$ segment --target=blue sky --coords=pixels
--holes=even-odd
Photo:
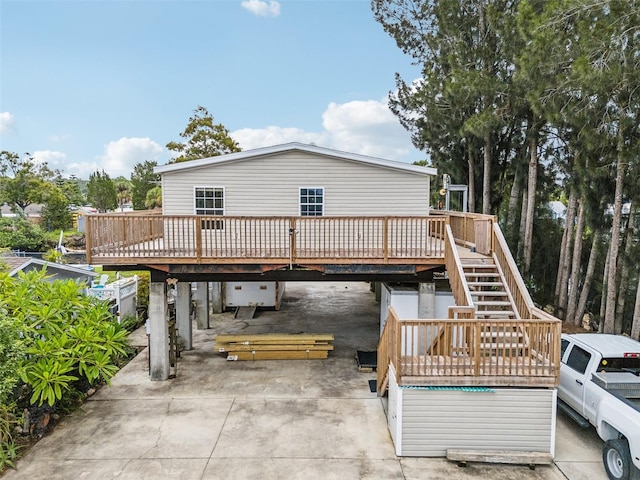
[[[31,154],[67,175],[83,178],[101,168],[111,175],[129,177],[135,163],[152,159],[163,165],[171,156],[164,145],[179,138],[196,106],[202,105],[227,129],[244,150],[295,141],[407,162],[423,159],[425,154],[414,149],[409,136],[386,106],[386,96],[395,86],[395,71],[410,81],[420,73],[373,18],[369,0],[275,1],[206,0],[194,1],[149,0],[127,1],[62,1],[0,0],[0,150]]]

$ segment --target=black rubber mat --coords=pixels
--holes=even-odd
[[[357,351],[357,356],[358,368],[371,368],[375,369],[377,366],[377,351]]]

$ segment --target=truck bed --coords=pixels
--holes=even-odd
[[[639,412],[640,410],[640,378],[632,373],[628,372],[597,372],[592,375],[592,381]]]

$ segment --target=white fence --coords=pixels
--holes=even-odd
[[[137,276],[119,279],[112,283],[103,285],[99,282],[93,284],[92,287],[87,289],[87,294],[98,298],[102,300],[109,300],[112,304],[112,311],[117,317],[119,322],[125,317],[129,315],[134,316],[136,315],[138,283],[138,277]]]

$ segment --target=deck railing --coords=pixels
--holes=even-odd
[[[87,255],[89,263],[130,263],[151,258],[160,263],[187,263],[191,262],[212,263],[324,263],[331,260],[340,263],[404,263],[408,260],[443,259],[446,217],[415,216],[409,217],[246,217],[189,215],[185,216],[100,214],[87,216]]]
[[[480,319],[440,319],[400,320],[394,309],[390,308],[384,331],[378,349],[379,367],[381,358],[393,366],[398,385],[464,386],[520,386],[553,387],[557,385],[559,372],[561,321],[555,318],[522,320]],[[378,370],[378,392],[384,393],[388,367]]]

